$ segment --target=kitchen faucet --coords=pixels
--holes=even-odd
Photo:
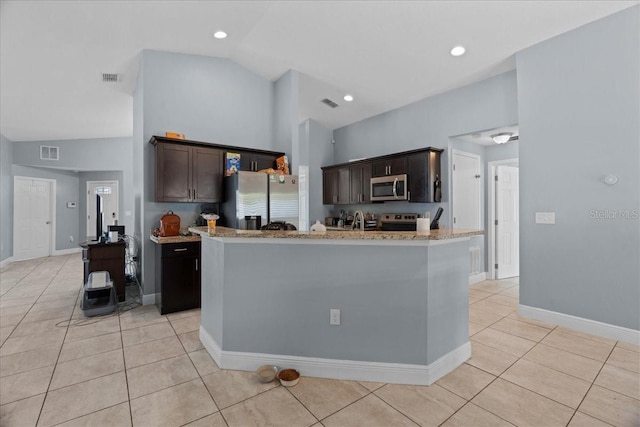
[[[354,214],[352,225],[352,230],[356,228],[357,221],[359,217],[360,219],[360,227],[361,231],[365,231],[365,220],[363,212],[361,210],[357,210]]]

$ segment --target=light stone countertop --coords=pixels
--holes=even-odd
[[[276,238],[299,239],[317,239],[358,240],[443,240],[481,235],[485,232],[481,230],[461,229],[447,229],[431,230],[429,234],[414,231],[408,232],[404,231],[400,232],[394,231],[347,231],[343,230],[337,231],[316,232],[302,231],[273,231],[251,230],[238,230],[221,226],[217,226],[214,230],[209,231],[208,227],[190,227],[188,231],[207,237],[246,238]]]
[[[150,235],[150,240],[157,244],[179,243],[194,242],[200,242],[201,238],[200,234],[194,234],[187,236],[176,236],[166,237],[156,236]]]

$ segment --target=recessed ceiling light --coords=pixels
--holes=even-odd
[[[462,46],[455,46],[450,50],[450,54],[453,56],[459,56],[463,55],[466,51],[466,49]]]
[[[217,31],[212,35],[217,39],[223,39],[227,37],[227,33],[223,31]]]
[[[345,101],[350,102],[354,100],[354,97],[352,95],[348,94],[346,94],[343,98]]]

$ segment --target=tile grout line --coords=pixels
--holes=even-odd
[[[125,355],[124,341],[122,335],[122,328],[119,310],[117,314],[118,318],[118,325],[120,338],[122,355],[123,361],[124,372],[125,382],[127,393],[127,403],[129,410],[129,418],[132,426],[134,426],[133,419],[131,404],[131,400],[129,387],[128,380],[128,374],[127,363]],[[117,305],[116,308],[117,311]]]
[[[36,422],[36,427],[39,422],[42,415],[43,410],[49,394],[50,387],[57,369],[58,361],[60,357],[62,350],[64,346],[64,342],[68,333],[70,325],[70,321],[66,328],[65,333],[62,339],[54,367],[50,377],[42,404]],[[50,284],[57,275],[59,269],[49,283],[43,292],[50,286]],[[68,255],[65,261],[60,269],[72,258]],[[80,295],[79,292],[76,297],[76,301],[74,303],[74,308],[77,303]],[[69,318],[71,319],[73,315],[73,309]]]
[[[292,387],[286,387],[282,386],[295,400],[301,404],[303,408],[309,412],[314,419],[315,419],[316,423],[320,422],[320,419],[293,393],[290,389]],[[277,375],[275,380],[280,381],[277,377]]]
[[[468,365],[473,367],[496,377],[480,391],[467,401],[467,404],[471,403],[501,419],[504,419],[490,410],[483,407],[472,402],[473,399],[486,389],[492,384],[499,378],[505,381],[511,382],[501,377],[506,372],[513,366],[522,358],[537,346],[541,342],[539,342],[526,352],[526,353],[519,357],[499,374],[500,375],[495,375],[490,372],[484,370],[473,365]],[[450,416],[447,420],[457,413],[457,412],[463,408],[461,407],[455,413]],[[515,384],[516,386],[521,387],[526,390],[531,391],[526,388],[519,385]],[[497,321],[507,318],[507,315]],[[546,334],[548,335],[554,329],[552,329]],[[510,423],[512,421],[504,420]],[[501,351],[503,350],[496,349],[495,350]],[[488,346],[492,349],[493,347]],[[503,353],[510,354],[505,352]],[[541,340],[545,338],[543,337]],[[463,407],[467,405],[465,404]]]
[[[598,372],[591,383],[589,387],[580,401],[570,419],[568,424],[570,424],[571,420],[575,417],[575,415],[578,411],[582,405],[587,396],[595,384],[595,382],[600,374],[605,365],[607,360],[608,360],[616,346],[615,343],[614,345],[610,351],[609,354],[598,371]],[[608,424],[607,422],[596,417],[591,415],[588,416],[590,416],[604,422]]]
[[[222,409],[219,406],[211,392],[207,386],[203,378],[189,354],[184,346],[177,333],[170,319],[167,316],[167,321],[174,332],[175,335],[178,340],[195,371],[203,385],[213,402],[217,410],[211,414],[207,414],[200,418],[192,421],[187,422],[185,425],[207,417],[216,414],[214,413],[219,413],[228,427],[228,422],[222,413]],[[212,358],[213,363],[220,369],[217,364]],[[187,383],[185,382],[180,384]],[[191,316],[186,316],[189,317]],[[178,320],[180,319],[175,319]],[[200,350],[195,350],[198,351]],[[169,388],[171,387],[166,387]]]
[[[50,281],[33,303],[24,305],[30,305],[30,308],[22,316],[10,334],[5,339],[0,348],[3,347],[7,340],[11,338],[11,336],[15,331],[15,330],[22,322],[33,306],[42,295],[50,283]],[[6,292],[0,297],[0,299],[6,295],[10,291],[17,287],[24,279],[26,277],[31,273],[43,263],[45,258],[42,259],[38,264],[34,265],[32,269],[27,273],[19,280]]]

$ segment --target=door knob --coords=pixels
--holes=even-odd
[[[47,225],[51,223],[50,221],[46,221],[46,223]]]

